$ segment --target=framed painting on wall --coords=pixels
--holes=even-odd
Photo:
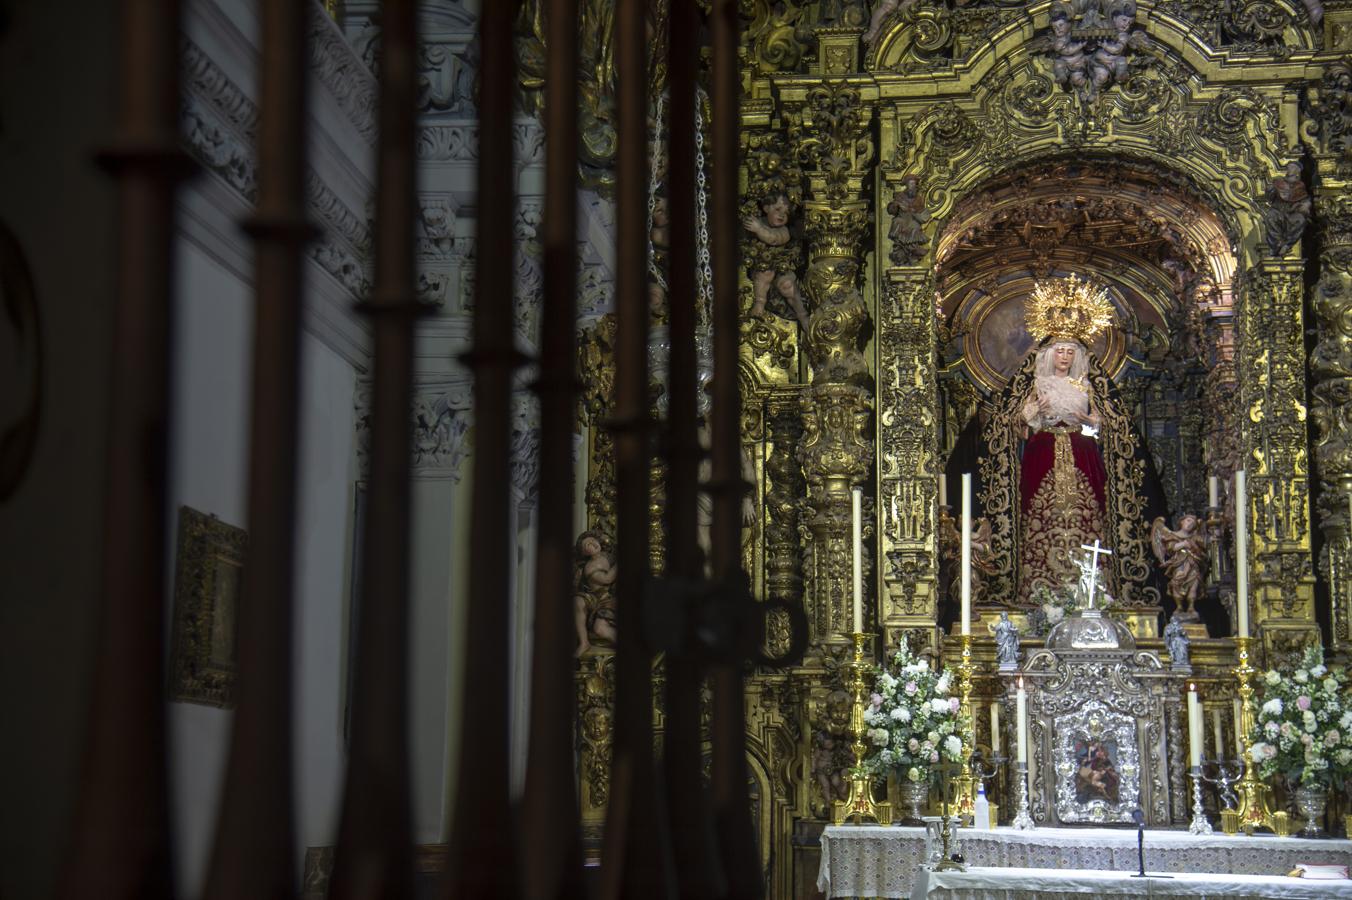
[[[224,523],[215,516],[185,506],[180,508],[175,577],[173,631],[170,664],[169,700],[233,709],[237,671],[237,616],[247,540],[246,530]]]

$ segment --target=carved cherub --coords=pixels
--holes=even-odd
[[[1098,48],[1093,54],[1091,72],[1095,89],[1101,89],[1113,83],[1125,82],[1131,72],[1126,53],[1131,48],[1141,48],[1145,46],[1145,33],[1133,30],[1136,9],[1134,3],[1127,0],[1113,6],[1109,17],[1113,34],[1099,41]]]
[[[747,270],[752,282],[753,302],[750,315],[763,316],[771,299],[770,290],[774,285],[778,299],[783,299],[799,322],[806,328],[807,315],[798,286],[796,272],[800,259],[800,250],[794,241],[789,222],[792,205],[788,194],[781,190],[766,194],[759,203],[762,216],[748,215],[742,223],[753,239],[747,242],[746,251]]]
[[[931,219],[919,187],[919,179],[915,176],[908,176],[903,181],[900,189],[894,192],[892,199],[885,208],[892,218],[888,236],[893,243],[889,257],[894,265],[911,265],[924,257],[928,242],[922,227]]]
[[[576,543],[577,583],[574,602],[578,647],[575,655],[580,656],[590,649],[592,637],[613,645],[616,639],[614,585],[617,574],[616,564],[606,540],[600,532],[589,530],[580,535]]]
[[[1053,58],[1052,67],[1054,80],[1061,85],[1075,90],[1087,99],[1093,99],[1093,83],[1089,75],[1089,58],[1086,54],[1087,42],[1072,35],[1073,24],[1068,9],[1062,6],[1053,9],[1050,20],[1051,34],[1044,43]]]
[[[1266,228],[1266,242],[1271,255],[1278,257],[1284,256],[1300,240],[1311,215],[1312,206],[1310,196],[1301,175],[1301,164],[1295,160],[1287,164],[1285,174],[1273,180],[1265,195],[1269,205],[1263,217]]]
[[[840,757],[837,737],[823,730],[816,730],[811,761],[812,776],[821,791],[825,806],[824,815],[829,815],[831,804],[836,800],[844,801],[848,795],[848,786],[843,775],[843,761]]]
[[[1169,579],[1168,591],[1176,606],[1175,617],[1181,621],[1197,621],[1195,603],[1200,593],[1207,558],[1205,540],[1198,517],[1189,513],[1179,516],[1177,531],[1166,528],[1164,517],[1156,517],[1151,528],[1152,549]]]

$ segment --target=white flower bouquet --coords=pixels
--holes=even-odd
[[[1348,709],[1347,674],[1340,668],[1329,668],[1324,665],[1322,649],[1316,645],[1306,648],[1300,667],[1290,674],[1269,669],[1261,680],[1263,698],[1250,739],[1249,755],[1265,779],[1279,774],[1292,786],[1332,786],[1352,775],[1352,710]]]
[[[960,702],[954,694],[955,678],[950,670],[934,671],[926,660],[914,656],[904,639],[888,665],[880,668],[864,717],[867,732],[865,739],[872,749],[864,764],[873,772],[884,773],[895,770],[899,776],[914,783],[928,780],[929,769],[942,761],[962,762],[963,748],[960,733]]]

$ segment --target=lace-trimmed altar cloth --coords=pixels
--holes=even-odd
[[[986,868],[970,867],[967,872],[922,872],[917,878],[910,900],[1081,900],[1089,896],[1103,898],[1194,898],[1198,900],[1335,900],[1352,897],[1352,880],[1325,881],[1278,876],[1183,873],[1166,877],[1153,877],[1133,878],[1130,873],[1080,870],[1055,870],[1028,868]]]
[[[1270,836],[1194,836],[1184,831],[1156,830],[1146,831],[1145,852],[1147,871],[1172,873],[1221,872],[1248,875],[1284,875],[1298,863],[1352,865],[1352,841],[1313,840]],[[919,827],[828,826],[821,836],[821,860],[816,887],[829,897],[863,897],[910,898],[912,883],[924,855],[924,829]],[[1137,869],[1135,829],[1085,828],[1039,828],[1027,832],[1005,827],[994,831],[960,830],[961,850],[969,864],[975,866],[1094,870],[1129,874]]]

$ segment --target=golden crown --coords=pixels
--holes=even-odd
[[[1085,279],[1071,275],[1067,277],[1036,282],[1025,306],[1025,317],[1029,333],[1039,342],[1048,337],[1078,341],[1086,347],[1095,335],[1109,327],[1113,321],[1113,307],[1105,289]]]

